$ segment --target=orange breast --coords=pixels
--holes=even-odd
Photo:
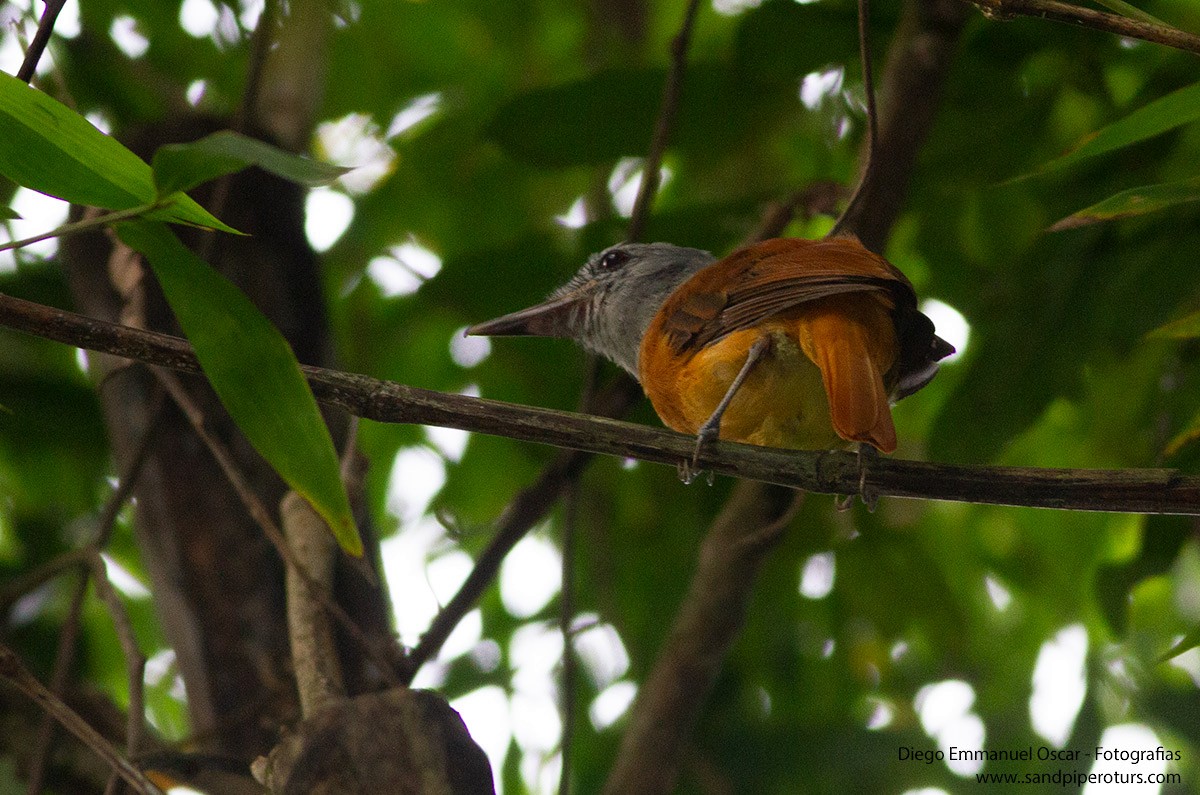
[[[859,278],[879,262],[880,279],[891,278],[890,265],[861,248],[845,249],[840,241],[786,241],[769,242],[801,245],[760,248],[758,258],[739,252],[701,271],[672,294],[649,327],[639,351],[639,374],[643,387],[663,422],[675,430],[693,434],[711,416],[746,360],[751,345],[765,334],[771,345],[741,387],[722,419],[719,438],[771,446],[817,449],[839,446],[839,440],[866,442],[888,453],[897,447],[884,378],[896,361],[897,345],[890,297],[882,290],[851,292],[806,300],[780,311],[766,311],[749,321],[735,310],[747,304],[739,297],[771,295],[765,306],[777,306],[772,284],[810,284],[794,275],[814,273],[807,265],[816,251],[816,273],[837,277],[837,256],[848,250],[857,257],[842,271]],[[739,317],[743,327],[727,332],[721,325],[729,317]]]

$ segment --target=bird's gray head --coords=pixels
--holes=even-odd
[[[588,349],[604,356],[637,376],[638,352],[642,338],[651,321],[668,296],[693,274],[715,260],[709,252],[662,243],[621,243],[592,255],[572,279],[556,290],[546,302],[466,329],[469,335],[522,335],[571,337]]]

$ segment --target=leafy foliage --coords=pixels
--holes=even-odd
[[[956,717],[980,721],[985,749],[1053,745],[1090,751],[1108,727],[1139,722],[1184,758],[1169,769],[1197,787],[1199,653],[1194,649],[1200,570],[1194,518],[1065,513],[884,499],[876,513],[835,511],[830,499],[813,496],[762,573],[746,628],[706,709],[680,789],[685,792],[899,791],[928,785],[959,791],[967,780],[944,765],[899,760],[898,748],[938,746],[926,713],[931,684],[963,681],[974,698]],[[1200,153],[1194,57],[1038,20],[970,20],[887,254],[927,296],[956,307],[970,323],[970,342],[929,387],[895,407],[902,456],[943,461],[1077,467],[1199,467],[1200,347],[1196,345],[1198,204],[1159,201],[1151,212],[1050,234],[1050,224],[1143,185],[1194,184]],[[575,269],[587,253],[622,238],[621,159],[645,154],[681,3],[648,4],[633,36],[599,9],[609,4],[405,3],[364,0],[332,34],[324,115],[330,122],[360,113],[391,155],[372,185],[350,187],[355,217],[324,257],[328,303],[344,368],[424,387],[567,409],[575,407],[586,366],[566,342],[499,340],[478,363],[457,346],[459,328],[537,301]],[[728,252],[755,227],[766,204],[823,178],[853,182],[863,124],[852,3],[769,1],[726,15],[702,10],[674,146],[646,237]],[[687,584],[699,541],[730,485],[685,487],[665,468],[598,460],[582,481],[575,570],[578,611],[619,635],[629,669],[588,662],[573,694],[584,714],[616,681],[640,681],[652,663]],[[72,525],[95,514],[107,493],[102,417],[72,354],[58,346],[3,331],[0,365],[0,581],[28,570],[72,545]],[[56,67],[80,109],[125,130],[175,109],[186,86],[204,82],[201,111],[232,114],[247,74],[248,35],[231,6],[218,5],[223,27],[204,37],[182,31],[179,2],[83,2],[80,36],[56,41]],[[443,603],[452,593],[436,576],[486,546],[491,522],[553,452],[503,439],[471,438],[462,452],[431,431],[365,424],[360,442],[373,463],[366,484],[374,513]],[[550,700],[552,663],[532,667],[520,652],[534,636],[552,635],[559,597],[524,613],[493,589],[480,604],[479,629],[422,676],[454,700],[496,686],[520,709]],[[548,791],[556,748],[526,731],[470,724],[476,736],[501,730],[493,758],[507,792]],[[623,727],[581,714],[576,725],[573,778],[578,792],[599,791]],[[93,167],[104,195],[59,196],[116,208],[150,204],[157,195],[151,170],[129,164],[127,181],[105,185],[120,163],[96,151],[78,160]],[[30,657],[49,661],[68,588],[53,585],[13,635]],[[399,506],[388,474],[399,452],[432,448],[425,474],[443,482],[431,504]],[[53,304],[68,303],[53,261],[25,260],[0,274],[0,291]],[[83,677],[120,692],[121,667],[102,617],[89,614]],[[1054,707],[1062,735],[1031,719],[1031,692],[1082,682],[1081,706]],[[1083,629],[1087,653],[1056,684],[1038,684],[1039,659]],[[13,163],[44,125],[11,112],[1,120],[0,151]],[[1182,28],[1200,31],[1200,13],[1188,3],[1149,0],[1143,10]],[[143,56],[125,56],[106,33],[129,14],[150,44]],[[902,17],[899,2],[878,2],[872,35],[880,56]],[[179,726],[179,707],[165,683],[147,694],[160,727]],[[398,599],[402,640],[411,643],[422,628],[413,603]],[[134,611],[140,638],[159,649],[162,634],[148,609]],[[160,188],[183,189],[211,171],[177,167]],[[144,579],[126,526],[113,554]],[[819,236],[830,219],[795,220],[787,234]],[[988,764],[986,771],[1054,772],[1061,764],[1036,760],[1018,768]],[[403,127],[403,112],[427,97],[428,117]],[[536,536],[558,545],[564,524],[556,515]],[[415,265],[418,250],[435,253],[441,269]],[[346,167],[371,165],[358,154],[335,158]],[[813,584],[821,565],[832,579],[826,590]],[[324,152],[336,154],[337,137],[319,137]],[[0,101],[19,89],[0,77]],[[453,530],[431,530],[436,512]],[[634,417],[657,423],[644,405]]]

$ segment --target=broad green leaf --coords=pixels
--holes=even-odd
[[[1073,164],[1085,159],[1124,147],[1158,135],[1169,130],[1200,119],[1200,83],[1196,83],[1159,98],[1095,133],[1073,151],[1041,166],[1036,173],[1041,173]]]
[[[243,234],[222,222],[184,193],[177,191],[162,198],[143,216],[148,219],[196,226],[233,234]]]
[[[78,204],[121,210],[152,204],[156,195],[150,167],[123,145],[98,130],[82,116],[44,93],[7,74],[0,73],[0,139],[0,172],[22,186]]]
[[[160,195],[188,190],[207,181],[256,165],[278,176],[306,186],[316,186],[328,183],[350,170],[291,154],[264,142],[232,131],[221,131],[191,143],[166,145],[157,150],[152,161],[153,174]]]
[[[329,525],[343,549],[357,556],[363,552],[339,471],[339,462],[330,436],[291,349],[280,333],[239,289],[188,250],[164,224],[148,221],[120,223],[117,230],[122,240],[146,256],[161,283],[166,296],[218,396],[246,437],[292,488],[306,498]]]
[[[1050,231],[1058,231],[1121,218],[1148,214],[1178,204],[1200,200],[1200,177],[1181,181],[1143,186],[1122,191],[1098,203],[1077,212],[1057,222],[1050,227]]]
[[[1188,633],[1175,644],[1169,650],[1159,657],[1158,662],[1163,663],[1168,661],[1193,648],[1200,646],[1200,627],[1197,627]]]
[[[157,195],[151,167],[122,144],[97,129],[82,116],[51,97],[4,73],[0,73],[0,162],[0,173],[22,186],[77,204],[119,211],[155,204]],[[155,218],[232,232],[236,231],[221,222],[184,194],[178,194],[153,212]]]
[[[1145,336],[1150,339],[1193,339],[1200,338],[1200,312],[1195,312],[1154,329]]]

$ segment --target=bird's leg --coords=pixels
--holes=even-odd
[[[857,449],[856,459],[859,478],[857,496],[859,496],[869,512],[873,512],[878,501],[878,494],[873,488],[869,488],[866,483],[867,472],[869,464],[879,459],[878,452],[871,444],[860,442]],[[847,495],[844,500],[837,501],[837,509],[846,510],[852,505],[855,495]]]
[[[764,335],[755,340],[748,352],[746,360],[736,377],[712,414],[698,430],[696,444],[691,462],[684,461],[679,465],[680,477],[686,483],[691,483],[700,471],[699,459],[705,446],[718,438],[721,420],[724,413],[756,363],[762,356],[769,346],[771,337]]]

